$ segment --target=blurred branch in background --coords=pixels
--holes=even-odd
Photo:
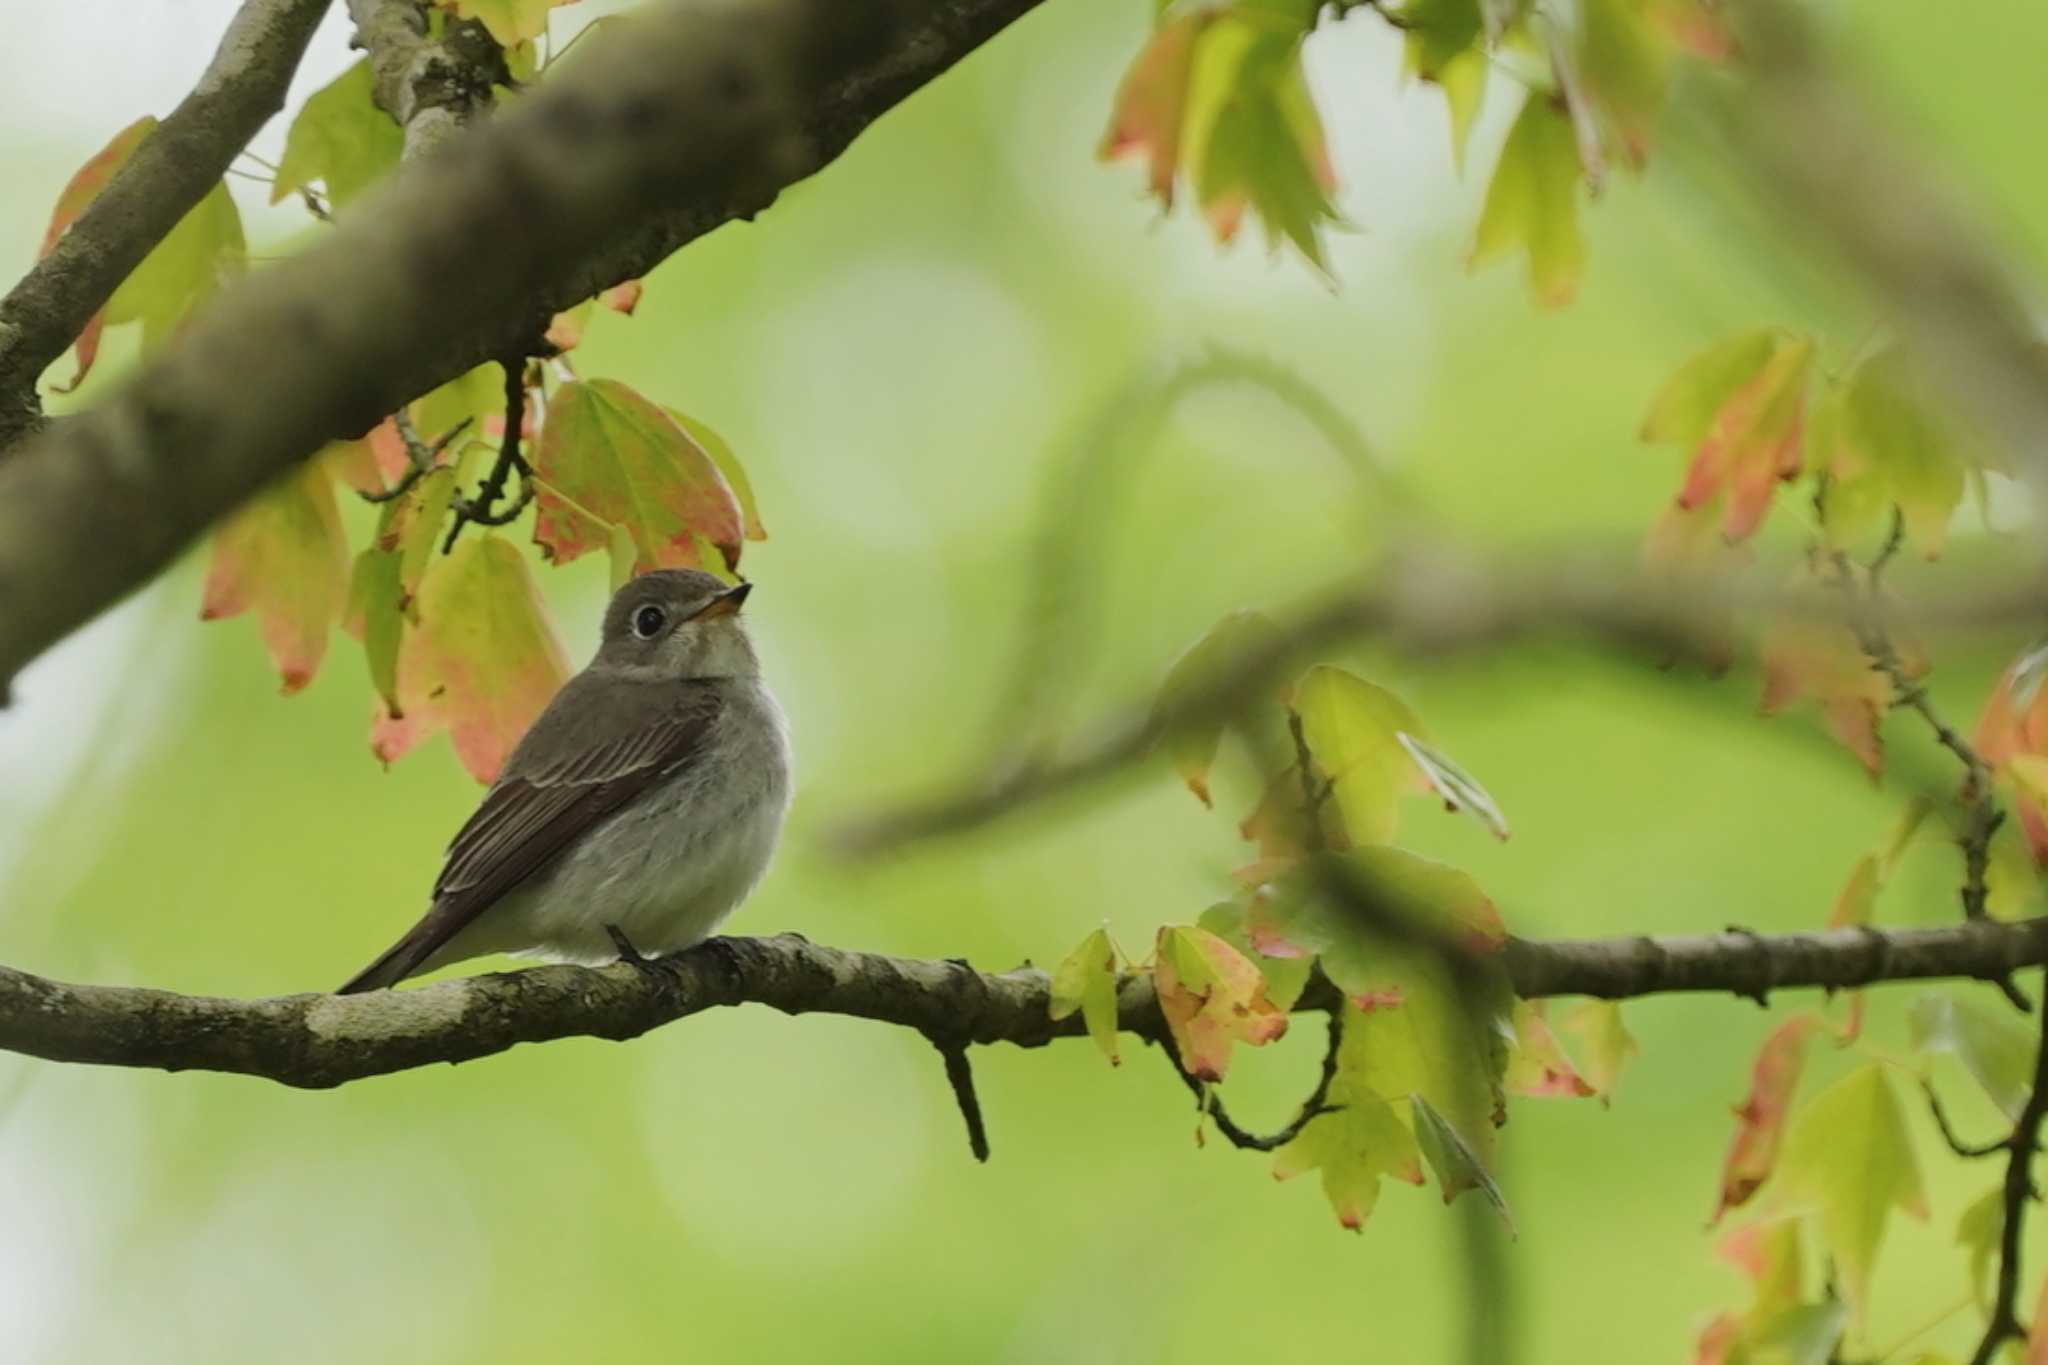
[[[1080,1016],[1051,1020],[1049,976],[1033,966],[986,974],[954,962],[914,960],[816,945],[795,936],[716,939],[652,965],[550,966],[354,996],[310,994],[250,1000],[187,996],[153,989],[71,985],[0,967],[0,1048],[53,1061],[244,1074],[319,1089],[435,1063],[465,1062],[524,1044],[580,1035],[622,1040],[714,1007],[758,1002],[790,1014],[831,1013],[902,1026],[961,1046],[1003,1043],[1032,1047],[1085,1032]],[[1793,988],[1841,989],[1894,981],[1958,978],[1989,980],[2048,961],[2048,917],[2015,922],[1976,921],[1936,930],[1847,929],[1776,935],[1729,932],[1714,935],[1508,942],[1500,957],[1514,991],[1524,998],[1581,995],[1618,999],[1677,992],[1727,993],[1752,999]],[[1150,976],[1128,973],[1118,981],[1119,1027],[1149,1041],[1169,1039]],[[1299,1009],[1329,1009],[1335,990],[1322,981],[1303,994]]]
[[[1732,612],[1767,611],[1814,622],[1851,623],[1862,609],[1828,587],[1772,588],[1717,578],[1647,575],[1636,558],[1575,553],[1511,564],[1442,552],[1397,554],[1369,575],[1327,588],[1282,616],[1281,628],[1215,665],[1202,686],[1174,699],[1173,705],[1133,704],[1064,757],[1018,768],[996,760],[941,793],[845,826],[836,838],[843,850],[862,855],[977,828],[1025,807],[1107,779],[1142,761],[1163,735],[1178,728],[1234,720],[1313,650],[1370,637],[1423,657],[1501,648],[1532,638],[1584,639],[1620,645],[1652,663],[1725,659]],[[1895,610],[1890,619],[1927,631],[1959,633],[1991,627],[2038,626],[2048,614],[2048,590],[2023,578],[1918,596]]]

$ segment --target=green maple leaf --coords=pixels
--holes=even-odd
[[[2018,1119],[2030,1092],[2037,1045],[2032,1032],[2004,1014],[1987,1010],[1975,1003],[1943,992],[1926,995],[1915,1002],[1909,1016],[1913,1046],[1925,1052],[1945,1052],[1956,1056],[2010,1120]]]
[[[1547,98],[1533,94],[1527,98],[1503,146],[1485,200],[1469,260],[1473,268],[1514,252],[1526,253],[1530,284],[1540,305],[1559,308],[1574,297],[1584,271],[1586,248],[1578,217],[1578,193],[1582,172],[1576,136],[1569,115]]]
[[[317,180],[325,184],[329,198],[336,207],[344,205],[398,164],[403,148],[403,134],[394,121],[373,102],[373,75],[366,57],[309,97],[291,124],[274,179],[271,202],[276,203]]]
[[[1171,665],[1154,702],[1153,724],[1162,734],[1162,742],[1180,778],[1206,807],[1213,803],[1208,781],[1225,726],[1220,716],[1196,723],[1177,719],[1192,703],[1212,695],[1224,670],[1244,658],[1267,649],[1279,638],[1279,632],[1268,617],[1258,611],[1240,610],[1225,615]]]
[[[1359,1231],[1377,1203],[1381,1179],[1387,1177],[1418,1183],[1422,1179],[1416,1138],[1386,1100],[1342,1081],[1341,1074],[1330,1090],[1329,1101],[1340,1108],[1315,1118],[1275,1155],[1274,1178],[1285,1180],[1312,1170],[1320,1172],[1324,1192],[1342,1226]]]
[[[1318,766],[1333,784],[1333,794],[1350,841],[1358,845],[1388,844],[1398,830],[1398,798],[1404,792],[1425,790],[1427,779],[1399,738],[1403,734],[1423,736],[1421,722],[1402,700],[1389,691],[1335,666],[1319,665],[1309,670],[1295,689],[1295,704],[1307,745]]]
[[[144,349],[154,349],[170,337],[177,322],[246,264],[246,246],[239,213],[224,184],[216,184],[180,221],[116,289],[102,312],[107,325],[141,322]]]
[[[1065,958],[1052,974],[1050,990],[1050,1015],[1055,1022],[1080,1011],[1088,1032],[1113,1066],[1120,1064],[1117,989],[1117,954],[1105,928],[1093,931]]]
[[[1921,1179],[1904,1118],[1889,1079],[1879,1064],[1870,1062],[1811,1099],[1795,1117],[1786,1138],[1780,1173],[1783,1190],[1817,1212],[1825,1245],[1832,1254],[1847,1298],[1859,1311],[1868,1301],[1870,1274],[1891,1210],[1895,1207],[1925,1219],[1927,1211]]]
[[[121,131],[103,148],[86,161],[65,185],[54,207],[37,258],[47,256],[65,232],[103,190],[139,146],[157,126],[157,119],[146,115]],[[59,392],[73,391],[84,381],[95,360],[104,323],[104,311],[95,312],[74,342],[78,368],[69,384],[56,387]]]
[[[1896,507],[1909,538],[1927,559],[1936,557],[1942,549],[1953,514],[1963,497],[1970,471],[1962,445],[1899,350],[1892,347],[1864,361],[1816,415],[1812,463],[1829,474],[1823,521],[1829,545],[1845,547],[1885,526]]]
[[[479,21],[498,44],[509,48],[545,33],[550,10],[575,0],[438,0],[442,7],[453,10],[459,17]]]

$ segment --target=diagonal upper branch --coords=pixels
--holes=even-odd
[[[160,570],[216,518],[333,437],[357,434],[420,393],[527,339],[555,313],[613,282],[643,274],[678,245],[734,217],[750,215],[837,153],[867,124],[1039,2],[1027,0],[669,0],[584,40],[576,60],[503,113],[405,165],[311,248],[228,289],[113,401],[23,443],[0,466],[0,680]]]
[[[355,996],[301,995],[247,1001],[189,996],[151,989],[71,985],[0,967],[0,1048],[57,1061],[245,1074],[318,1089],[434,1063],[467,1061],[526,1044],[577,1035],[622,1040],[710,1008],[756,1002],[793,1014],[828,1012],[910,1028],[953,1048],[1002,1042],[1031,1047],[1083,1031],[1080,1016],[1050,1021],[1048,976],[1032,967],[991,975],[958,963],[906,959],[815,945],[793,934],[769,938],[718,939],[649,968],[552,966]],[[1560,941],[1511,940],[1504,961],[1517,992],[1526,997],[1578,994],[1620,998],[1672,992],[1726,992],[1760,998],[1770,990],[1805,987],[1844,988],[1888,981],[1957,977],[1989,980],[2048,961],[2048,917],[2013,923],[1979,921],[1932,930],[1838,930],[1769,936],[1728,933],[1707,936]],[[1118,996],[1123,1029],[1156,1042],[1167,1036],[1148,975],[1124,979]],[[1299,1007],[1328,1008],[1332,989],[1319,981]]]
[[[156,128],[51,250],[0,301],[0,447],[33,425],[39,413],[34,387],[44,371],[68,348],[117,287],[217,182],[266,121],[284,107],[289,85],[330,0],[244,0],[198,84]]]

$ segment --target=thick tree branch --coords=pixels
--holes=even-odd
[[[216,183],[265,122],[283,108],[290,83],[329,0],[245,0],[197,85],[162,122],[44,258],[0,302],[0,448],[34,424],[40,414],[34,387],[42,374],[71,344],[120,283]]]
[[[403,157],[410,159],[434,149],[471,120],[491,109],[493,84],[508,81],[503,54],[480,23],[470,19],[446,22],[439,38],[430,37],[426,7],[422,0],[348,0],[348,10],[356,25],[357,43],[369,53],[374,99],[404,131]]]
[[[228,289],[114,401],[24,443],[0,468],[0,680],[161,569],[214,519],[333,437],[360,433],[411,398],[538,333],[550,316],[610,283],[643,274],[677,245],[731,218],[760,211],[785,186],[819,168],[868,123],[1039,2],[1035,0],[669,0],[588,37],[574,60],[507,111],[408,163],[311,248]]]
[[[953,1048],[1002,1042],[1031,1047],[1084,1032],[1081,1019],[1049,1020],[1049,978],[1034,967],[989,975],[955,962],[920,961],[831,948],[786,936],[716,940],[663,961],[660,972],[625,964],[601,968],[555,966],[454,980],[405,991],[238,1000],[187,996],[151,989],[71,985],[0,967],[0,1048],[57,1061],[244,1074],[317,1089],[435,1063],[471,1061],[525,1043],[577,1036],[623,1040],[710,1008],[758,1002],[791,1014],[831,1013],[907,1027]],[[1617,998],[1683,991],[1753,994],[1796,987],[1846,988],[1888,981],[1957,977],[1987,979],[2048,961],[2048,918],[2012,923],[1978,921],[1941,929],[1559,941],[1510,941],[1505,960],[1514,987],[1526,997],[1578,994]],[[1119,988],[1121,1026],[1148,1041],[1168,1038],[1149,977],[1131,975]],[[1319,980],[1302,999],[1302,1009],[1328,1009],[1333,989]]]

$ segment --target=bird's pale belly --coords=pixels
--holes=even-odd
[[[684,779],[649,793],[593,830],[557,863],[492,905],[429,960],[429,968],[495,952],[590,964],[610,962],[619,956],[606,927],[617,926],[638,950],[650,956],[679,950],[708,938],[760,879],[772,853],[787,803],[786,779],[773,780],[745,790]]]

